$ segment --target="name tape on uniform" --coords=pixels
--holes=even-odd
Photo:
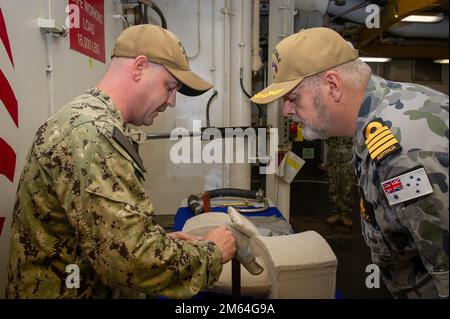
[[[426,172],[424,168],[422,167],[417,169],[383,182],[381,184],[384,192],[391,206],[410,200],[421,197],[425,195],[433,193],[433,189]]]

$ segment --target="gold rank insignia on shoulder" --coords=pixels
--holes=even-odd
[[[384,159],[393,154],[398,153],[402,150],[401,146],[396,138],[392,133],[389,128],[386,124],[380,117],[368,123],[364,130],[365,138],[365,142],[372,160],[377,164],[380,164]]]

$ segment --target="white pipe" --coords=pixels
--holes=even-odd
[[[129,24],[126,18],[124,18],[126,17],[120,14],[114,14],[113,17],[115,19],[122,19],[123,23],[124,21],[125,27],[126,28],[130,27],[129,26]]]
[[[343,18],[357,23],[364,24],[366,19],[371,12],[366,12],[366,5],[360,8],[349,12],[344,14],[341,14],[350,10],[356,6],[361,4],[367,1],[359,0],[347,0],[345,5],[339,6],[335,5],[334,1],[330,1],[328,8],[327,13],[336,16],[338,15]],[[381,12],[381,7],[380,10]]]
[[[224,63],[223,67],[224,79],[224,115],[223,126],[229,126],[230,120],[230,114],[229,110],[230,106],[230,94],[229,90],[230,80],[230,74],[229,70],[230,66],[230,56],[231,52],[230,47],[230,9],[230,0],[225,0],[224,5],[222,12],[224,15]],[[225,162],[222,166],[223,180],[223,187],[229,187],[230,183],[230,164]],[[227,147],[227,143],[225,143],[225,147]],[[225,150],[226,155],[227,150]]]
[[[449,19],[447,18],[439,23],[405,23],[401,22],[396,24],[387,31],[390,33],[398,36],[407,37],[413,37],[438,38],[449,38]]]
[[[243,22],[245,10],[244,7],[244,1],[242,0],[240,0],[241,5],[240,8],[240,39],[239,43],[240,59],[240,67],[243,68],[243,58],[244,48],[246,44],[244,40],[244,24]]]
[[[240,38],[231,36],[231,41],[232,47],[239,46],[239,56],[231,55],[230,74],[231,83],[230,86],[230,93],[233,93],[230,99],[230,124],[234,126],[247,126],[251,124],[250,100],[245,95],[240,86],[240,70],[243,69],[243,82],[244,86],[251,94],[251,48],[250,46],[252,33],[250,28],[245,27],[251,25],[251,19],[252,15],[251,4],[248,0],[233,0],[236,1],[240,1],[240,20],[239,24],[240,30]],[[238,34],[238,26],[233,23],[231,35]]]
[[[270,5],[269,20],[269,53],[270,55],[274,48],[285,36],[292,34],[294,26],[293,25],[293,11],[294,7],[293,0],[273,0],[268,4]],[[286,219],[289,220],[290,202],[290,185],[284,182],[274,174],[266,174],[266,194],[276,205]],[[267,110],[268,124],[278,128],[280,125],[281,111],[280,102],[278,101],[271,104]],[[270,63],[267,67],[269,85],[273,80],[273,73],[272,66]],[[291,16],[291,18],[286,17],[286,10]],[[276,161],[276,159],[270,159]]]
[[[225,0],[224,7],[222,11],[224,15],[224,65],[223,69],[224,75],[224,101],[225,113],[223,126],[229,126],[229,110],[230,102],[229,104],[230,96],[230,92],[229,88],[230,82],[230,74],[229,70],[230,66],[230,56],[231,52],[230,43],[231,38],[230,33],[231,33],[230,26],[230,15],[231,11],[230,4],[230,0]]]
[[[215,0],[211,0],[211,65],[210,70],[212,73],[212,81],[215,88],[216,82],[216,66],[215,45]]]
[[[190,56],[188,56],[189,59],[193,59],[199,56],[200,55],[201,47],[201,35],[200,20],[201,16],[200,9],[200,0],[197,0],[197,51],[194,55]]]
[[[49,117],[53,115],[55,110],[54,104],[54,87],[53,64],[53,35],[50,33],[46,33],[46,53],[47,67],[46,72],[48,88],[49,110]],[[51,0],[46,0],[45,5],[46,7],[47,19],[51,19],[52,16],[51,11]]]
[[[252,29],[252,69],[253,73],[257,73],[261,69],[262,65],[261,57],[259,53],[260,47],[259,37],[260,29],[260,0],[253,0],[253,6]]]
[[[281,40],[286,37],[292,34],[293,32],[293,22],[294,16],[293,12],[294,8],[290,5],[292,5],[291,0],[284,0],[278,9],[283,13],[281,13],[282,19],[282,30],[280,34],[279,35],[279,40]]]
[[[240,10],[233,10],[233,14],[231,18],[230,33],[231,44],[230,67],[230,80],[229,84],[230,98],[229,102],[230,126],[251,126],[251,109],[250,102],[243,92],[240,86],[240,82],[241,68],[243,71],[243,83],[245,88],[251,88],[251,64],[252,60],[251,51],[251,39],[252,33],[251,22],[253,13],[252,8],[252,1],[244,0],[232,0],[233,7]],[[230,187],[239,188],[250,189],[251,185],[251,163],[237,163],[240,158],[243,154],[244,160],[246,151],[243,150],[248,148],[250,141],[242,137],[234,139],[236,151],[234,155],[234,161],[230,168]]]

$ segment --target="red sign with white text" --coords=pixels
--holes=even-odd
[[[105,63],[105,49],[104,4],[104,0],[69,0],[68,20],[69,24],[70,44],[70,48],[99,61]]]

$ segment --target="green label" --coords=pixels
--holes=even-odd
[[[304,148],[302,154],[302,158],[305,159],[314,159],[314,148]]]

